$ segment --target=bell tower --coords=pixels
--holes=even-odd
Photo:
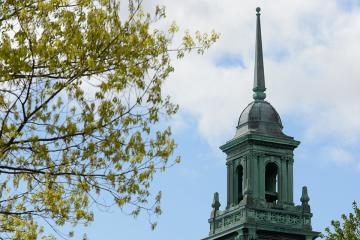
[[[294,149],[301,143],[283,133],[283,126],[279,115],[275,109],[269,102],[265,101],[266,93],[261,34],[260,13],[260,8],[256,8],[256,32],[255,65],[253,95],[253,100],[241,113],[237,126],[235,136],[219,148],[227,155],[226,161],[227,173],[227,201],[224,211],[220,210],[219,194],[215,192],[211,215],[209,220],[210,228],[209,236],[202,240],[308,240],[312,240],[318,237],[319,233],[312,231],[311,220],[312,214],[308,203],[310,199],[307,193],[307,187],[302,188],[301,205],[295,205],[293,198],[293,177]]]

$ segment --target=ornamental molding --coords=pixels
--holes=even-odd
[[[215,227],[215,231],[212,229],[211,233],[214,234],[237,226],[245,223],[250,221],[248,220],[254,221],[258,224],[275,225],[278,227],[282,227],[301,230],[305,228],[303,227],[311,224],[311,215],[304,215],[300,213],[283,212],[277,211],[272,211],[257,209],[239,208],[229,213],[225,213],[215,218],[210,220],[214,224],[209,224],[213,227]]]

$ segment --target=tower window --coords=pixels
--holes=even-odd
[[[266,165],[265,172],[265,198],[267,202],[276,202],[278,199],[278,168],[276,164],[274,163],[269,163]]]
[[[237,196],[238,196],[237,200],[238,204],[243,198],[243,167],[240,165],[239,165],[236,170],[237,174]]]

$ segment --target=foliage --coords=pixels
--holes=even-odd
[[[201,54],[219,37],[216,33],[206,34],[196,33],[194,37],[186,32],[179,47],[172,48],[174,35],[180,30],[174,23],[165,31],[156,24],[165,17],[165,9],[158,6],[152,14],[144,12],[141,0],[130,0],[121,3],[116,0],[0,0],[0,215],[0,239],[46,239],[43,226],[47,224],[55,229],[68,223],[74,225],[91,222],[94,218],[91,206],[98,205],[108,207],[114,204],[121,208],[130,207],[134,217],[142,211],[160,214],[160,193],[153,199],[150,194],[150,184],[156,172],[163,170],[180,159],[172,157],[176,145],[171,136],[171,128],[162,128],[157,124],[161,118],[171,116],[177,112],[178,106],[170,102],[170,98],[162,93],[162,84],[174,70],[170,62],[172,52],[178,59],[194,49]],[[112,202],[103,202],[110,197]]]
[[[343,222],[332,220],[331,224],[333,228],[333,232],[329,227],[325,229],[325,233],[326,234],[321,237],[328,240],[360,240],[360,210],[358,207],[356,202],[354,202],[353,205],[353,210],[354,212],[349,214],[347,217],[344,213],[341,217]]]

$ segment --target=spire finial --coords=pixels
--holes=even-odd
[[[309,196],[308,195],[307,187],[305,186],[303,186],[302,190],[302,194],[300,200],[301,201],[303,205],[308,205],[308,203],[310,200]]]
[[[260,14],[261,9],[262,8],[258,7],[256,9],[257,14]]]
[[[266,91],[265,84],[264,70],[263,59],[262,43],[261,34],[260,13],[261,10],[260,7],[256,7],[257,17],[256,33],[255,60],[255,64],[254,81],[254,85],[253,89],[254,93],[253,98],[256,100],[263,100],[266,98],[265,89]]]
[[[219,201],[219,194],[220,193],[216,192],[215,191],[212,205],[212,208],[216,211],[218,211],[221,205]]]
[[[308,193],[307,188],[306,186],[303,186],[302,190],[302,194],[300,200],[302,203],[302,210],[305,212],[311,212],[310,205],[308,204],[310,200]]]

